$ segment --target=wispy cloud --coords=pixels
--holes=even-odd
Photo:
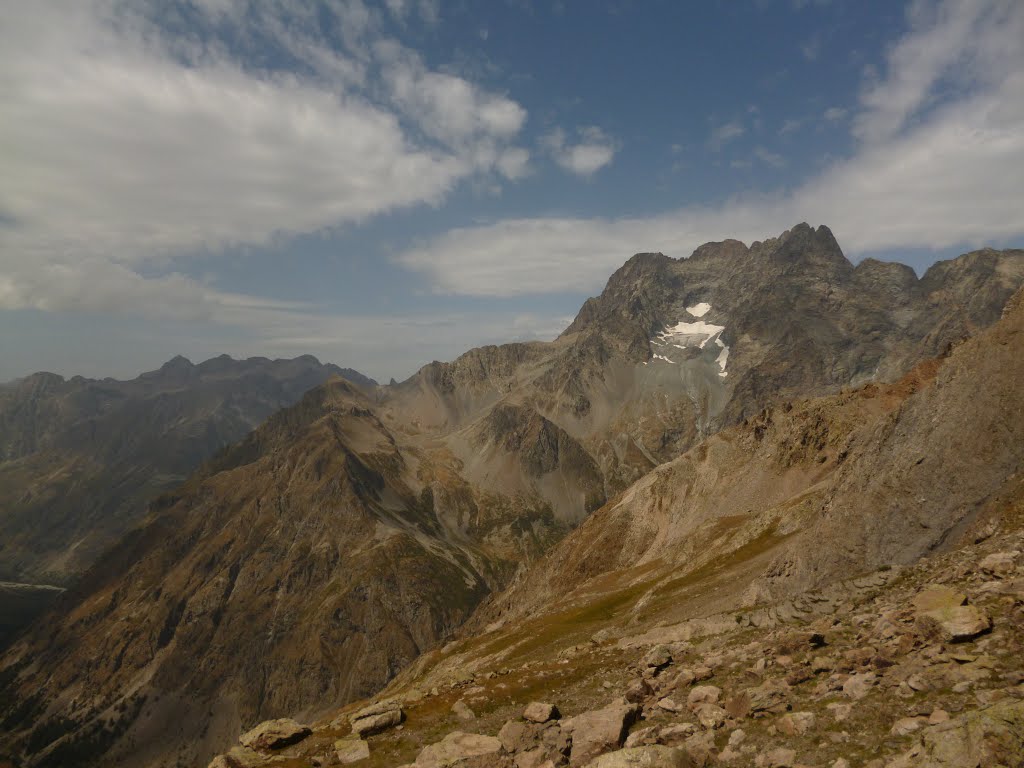
[[[475,178],[518,179],[528,171],[529,151],[515,144],[527,114],[518,102],[452,75],[429,70],[416,53],[383,36],[383,13],[354,0],[331,0],[312,7],[289,3],[273,6],[240,0],[197,4],[190,35],[175,34],[161,26],[161,3],[84,0],[73,4],[34,3],[6,9],[0,39],[0,213],[0,308],[139,305],[172,304],[202,312],[218,299],[202,286],[169,272],[169,259],[237,244],[263,244],[285,235],[335,228],[409,206],[441,203],[458,184]],[[255,65],[245,49],[257,45],[298,63],[287,70]],[[437,3],[389,3],[389,12],[430,16]],[[338,31],[345,44],[329,43],[324,28]],[[81,282],[66,289],[68,275]]]
[[[732,121],[715,127],[712,131],[707,143],[712,150],[719,151],[728,143],[740,137],[745,133],[745,129],[742,124],[737,121]]]
[[[832,107],[825,110],[823,114],[824,119],[830,122],[836,122],[845,118],[848,112],[846,109],[837,107]]]
[[[574,174],[587,177],[592,175],[611,163],[617,150],[616,142],[602,130],[595,126],[589,126],[577,130],[578,140],[574,142],[569,141],[564,130],[559,127],[542,136],[541,144],[560,167]]]

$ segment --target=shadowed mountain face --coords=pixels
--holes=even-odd
[[[318,387],[159,501],[152,519],[109,553],[2,660],[4,748],[35,765],[200,763],[258,720],[288,714],[312,714],[375,692],[419,654],[449,636],[486,597],[513,581],[521,585],[482,616],[523,619],[569,589],[614,568],[669,558],[704,557],[793,532],[778,523],[792,495],[844,470],[849,434],[864,423],[881,423],[905,395],[854,396],[839,389],[876,380],[891,380],[994,322],[1024,277],[1024,251],[980,251],[935,267],[920,280],[906,267],[875,262],[850,265],[827,229],[801,225],[777,238],[747,247],[735,241],[705,245],[683,261],[646,253],[630,259],[557,341],[476,348],[451,363],[431,363],[406,382],[365,393],[341,381]],[[832,392],[839,405],[802,407],[765,422],[768,406]],[[682,526],[661,525],[696,497],[704,510]],[[531,574],[527,568],[568,531],[586,519],[576,532]],[[725,537],[739,517],[767,505],[774,511]],[[809,561],[782,569],[791,578],[817,567]],[[642,502],[651,509],[636,526],[627,512]],[[722,529],[719,507],[736,512]]]
[[[309,356],[288,360],[251,359],[238,362],[225,355],[196,365],[178,356],[159,369],[129,381],[65,378],[42,372],[0,387],[0,580],[67,584],[144,514],[148,500],[177,485],[215,452],[243,437],[275,411],[296,402],[304,392],[337,374],[372,388],[373,382],[358,373],[323,364]]]

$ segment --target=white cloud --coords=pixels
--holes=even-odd
[[[283,235],[329,229],[409,206],[440,203],[457,184],[480,174],[519,178],[527,173],[529,154],[512,145],[525,119],[525,110],[509,98],[488,92],[463,79],[429,71],[414,53],[393,42],[382,47],[388,56],[374,59],[380,15],[357,0],[335,0],[313,8],[302,4],[265,5],[237,0],[207,0],[197,8],[210,22],[201,34],[174,34],[152,22],[163,6],[107,0],[85,0],[71,4],[41,2],[0,8],[0,184],[0,308],[146,307],[147,311],[209,311],[217,296],[184,277],[142,277],[171,270],[174,258],[236,244],[262,244]],[[238,45],[272,43],[302,64],[297,73],[256,68],[232,54],[210,30],[230,28]],[[325,42],[320,15],[329,11],[347,44],[342,52]],[[385,85],[396,77],[420,95],[389,87],[381,99],[381,67]],[[436,13],[436,3],[418,3],[419,14]]]
[[[745,133],[745,128],[737,121],[726,123],[713,129],[708,142],[709,147],[717,152],[727,143],[741,136]]]
[[[847,109],[836,107],[832,107],[825,110],[823,114],[824,119],[830,122],[836,122],[842,120],[847,114]]]
[[[714,207],[689,207],[644,218],[541,218],[508,220],[455,230],[401,254],[400,262],[427,275],[440,291],[491,296],[599,289],[609,273],[636,251],[662,251],[676,257],[687,256],[699,243],[726,238],[761,239],[801,221],[828,224],[849,253],[856,255],[899,248],[973,246],[1024,236],[1024,49],[1010,42],[1024,40],[1024,4],[994,0],[988,3],[947,3],[934,13],[915,11],[911,30],[890,55],[889,78],[871,85],[855,121],[861,136],[870,137],[848,158],[834,163],[790,192],[770,197],[741,197]],[[934,52],[937,38],[956,51],[970,50],[969,60],[987,65],[967,67],[975,78],[952,93],[940,88],[941,76],[951,58]],[[969,4],[972,23],[953,23]],[[720,127],[721,136],[737,135],[738,124]],[[910,119],[927,102],[927,114]]]
[[[863,110],[855,120],[855,135],[866,141],[881,141],[893,137],[941,100],[943,87],[995,88],[1012,72],[1019,71],[1021,64],[1021,41],[1024,37],[1024,23],[1021,4],[1012,0],[991,0],[971,2],[951,0],[938,3],[917,1],[911,4],[908,13],[910,33],[892,47],[887,56],[887,74],[883,79],[870,83],[862,95]]]
[[[383,63],[383,78],[393,100],[430,137],[450,147],[465,147],[467,142],[510,140],[516,136],[526,120],[526,111],[512,99],[486,92],[462,78],[448,74],[429,71],[416,53],[391,40],[383,40],[376,45],[376,53]]]
[[[595,125],[578,129],[579,140],[575,143],[568,142],[564,130],[556,128],[542,137],[541,143],[559,166],[568,171],[581,176],[590,176],[611,163],[617,150],[616,142]]]

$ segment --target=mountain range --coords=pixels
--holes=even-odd
[[[73,521],[53,543],[30,524],[32,494],[0,523],[20,520],[26,536],[0,555],[62,553],[104,519],[138,521],[138,499],[153,498],[146,517],[98,558],[98,542],[68,572],[81,573],[0,660],[0,748],[24,765],[202,765],[260,720],[281,716],[320,717],[388,688],[410,699],[522,664],[554,664],[566,650],[597,636],[615,648],[688,641],[718,625],[771,626],[780,623],[778,607],[862,573],[904,567],[948,545],[1017,498],[1024,432],[1019,394],[1024,250],[980,250],[935,265],[919,278],[909,267],[870,259],[853,266],[826,227],[801,225],[763,243],[707,243],[685,259],[639,253],[624,264],[557,340],[478,348],[448,363],[430,363],[404,382],[381,387],[318,364],[280,388],[277,397],[314,387],[289,408],[238,380],[215,392],[265,403],[267,413],[194,421],[180,441],[151,450],[211,458],[183,482],[167,461],[167,482],[140,484],[80,512],[82,490],[52,471],[49,492],[79,506],[57,514]],[[15,384],[25,405],[0,407],[6,488],[25,489],[42,468],[91,459],[106,473],[122,456],[155,467],[138,445],[105,438],[79,455],[65,448],[84,432],[54,415],[66,400],[98,396],[99,382],[57,397],[71,383],[45,378]],[[171,422],[202,409],[190,381],[198,367],[171,361],[160,379],[180,378]],[[392,738],[377,764],[398,765],[411,746]],[[119,414],[106,434],[120,434],[127,417]],[[107,527],[106,542],[129,527]],[[299,750],[297,766],[316,756]]]

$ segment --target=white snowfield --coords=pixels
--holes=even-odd
[[[721,350],[715,360],[720,369],[718,375],[723,378],[728,375],[726,369],[730,349],[720,338],[726,326],[712,324],[701,319],[711,308],[710,304],[703,302],[687,308],[686,312],[698,320],[691,322],[681,321],[674,326],[668,327],[650,341],[667,354],[654,354],[651,362],[658,360],[672,364],[678,362],[670,359],[671,348],[684,349],[691,347],[697,347],[703,350],[711,341]]]

